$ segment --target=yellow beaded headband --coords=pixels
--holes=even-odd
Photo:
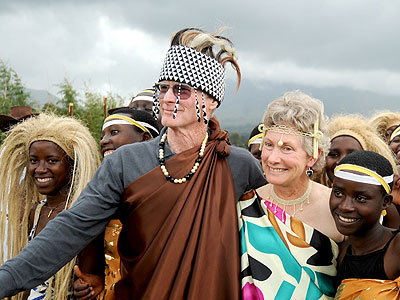
[[[318,157],[318,141],[322,139],[323,135],[323,134],[319,129],[319,119],[317,119],[317,120],[314,124],[314,129],[313,133],[307,132],[303,132],[287,126],[285,125],[274,125],[267,127],[263,126],[263,134],[262,141],[260,145],[260,150],[262,150],[263,145],[265,137],[267,131],[271,131],[284,134],[289,134],[307,137],[311,137],[313,140],[313,158],[317,159]]]
[[[357,182],[370,184],[377,185],[382,185],[386,192],[389,194],[391,193],[391,189],[389,183],[393,182],[393,175],[383,177],[375,172],[364,167],[352,164],[343,164],[336,167],[334,171],[335,176],[344,179]],[[353,171],[361,173],[366,175],[361,175],[348,172],[344,171]]]
[[[107,117],[104,121],[102,129],[103,130],[108,127],[114,124],[122,124],[133,125],[139,128],[143,131],[149,133],[152,138],[153,138],[152,134],[151,133],[145,126],[155,129],[155,128],[148,124],[143,122],[137,121],[129,117],[117,114],[115,114]],[[156,132],[158,132],[157,129]]]

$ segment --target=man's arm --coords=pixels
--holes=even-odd
[[[106,160],[97,171],[74,205],[68,210],[61,212],[54,220],[50,221],[40,234],[33,239],[21,252],[18,256],[6,262],[0,269],[0,299],[34,287],[42,283],[54,274],[75,256],[92,240],[103,231],[109,219],[116,211],[124,188],[122,180],[122,169]]]

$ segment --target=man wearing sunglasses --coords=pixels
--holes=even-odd
[[[72,208],[62,213],[43,230],[17,258],[8,262],[0,268],[0,298],[30,287],[51,275],[103,230],[109,219],[119,209],[123,226],[118,245],[121,262],[121,279],[115,286],[115,299],[240,299],[240,262],[238,224],[236,204],[243,193],[265,184],[260,165],[247,150],[230,146],[227,132],[220,129],[218,121],[213,116],[215,109],[223,102],[225,87],[225,64],[229,62],[236,72],[240,84],[240,72],[231,42],[217,33],[209,34],[194,28],[187,28],[174,34],[157,83],[153,111],[161,120],[164,127],[159,137],[151,141],[123,146],[107,157],[85,190]],[[213,46],[221,48],[216,54],[213,50]],[[90,292],[90,279],[87,283]],[[93,292],[90,299],[96,296]]]

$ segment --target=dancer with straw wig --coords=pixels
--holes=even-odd
[[[4,237],[5,221],[8,217],[8,226],[7,255],[1,254],[1,261],[3,262],[17,255],[28,242],[28,234],[30,230],[29,240],[34,240],[36,235],[60,212],[71,207],[93,175],[99,164],[99,160],[97,146],[88,129],[78,120],[68,117],[61,117],[44,114],[31,118],[11,128],[6,139],[1,147],[2,155],[0,159],[0,195],[1,207],[8,207],[8,216],[4,209],[1,214],[1,220],[0,237]],[[48,280],[25,294],[25,298],[29,294],[29,299],[68,299],[70,295],[75,259],[72,259],[68,264]],[[66,232],[61,238],[69,241],[70,236]],[[16,298],[20,299],[24,296],[20,293]],[[51,277],[50,273],[46,278]]]

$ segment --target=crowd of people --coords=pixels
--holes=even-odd
[[[327,119],[322,101],[300,91],[287,92],[269,103],[261,123],[256,122],[248,140],[248,149],[231,146],[227,131],[221,129],[215,113],[224,100],[226,67],[231,64],[240,87],[241,73],[232,42],[218,31],[211,34],[195,28],[185,28],[173,34],[157,83],[137,94],[127,106],[109,110],[103,124],[100,151],[86,126],[73,117],[35,113],[28,107],[13,107],[9,115],[0,115],[0,128],[7,135],[0,149],[0,299],[97,299],[101,300],[150,299],[398,299],[400,295],[399,231],[400,221],[400,112],[380,112],[370,119],[354,114],[344,114]]]

